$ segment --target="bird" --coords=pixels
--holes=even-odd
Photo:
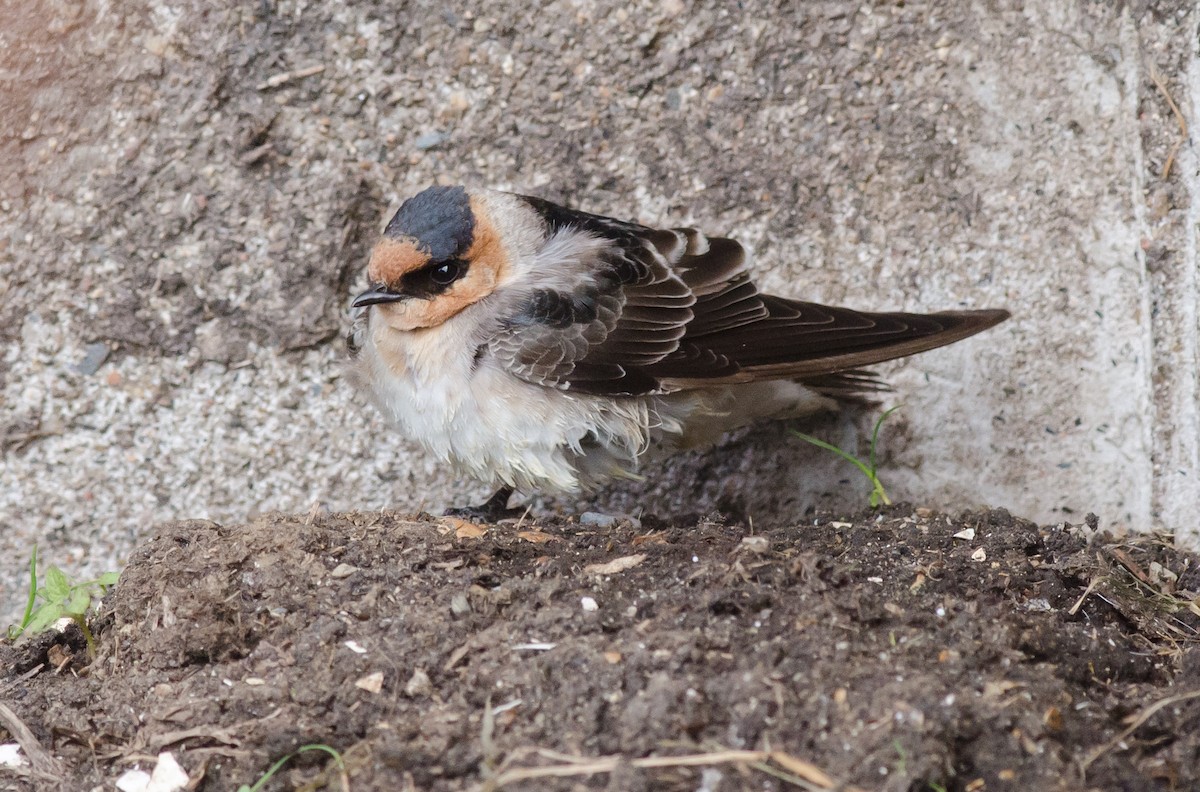
[[[388,422],[459,472],[497,488],[484,504],[448,509],[447,514],[492,521],[513,513],[507,506],[514,492],[581,493],[614,478],[637,477],[638,462],[653,448],[668,452],[713,443],[728,431],[760,420],[802,417],[887,387],[864,367],[948,345],[992,327],[1011,316],[1003,309],[953,310],[924,314],[854,310],[761,293],[751,278],[748,248],[731,238],[706,235],[694,227],[658,228],[573,209],[535,196],[458,186],[431,186],[401,203],[372,249],[366,269],[367,288],[351,300],[350,372]]]

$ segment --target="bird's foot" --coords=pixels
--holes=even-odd
[[[508,501],[513,493],[513,489],[509,487],[501,487],[486,501],[480,505],[450,508],[445,511],[443,515],[472,521],[494,523],[504,519],[517,519],[524,513],[524,509],[516,508],[508,508]]]

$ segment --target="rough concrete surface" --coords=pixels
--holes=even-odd
[[[1200,161],[1185,131],[1199,127],[1198,13],[1191,4],[997,3],[941,4],[594,2],[451,4],[415,2],[115,3],[0,0],[0,322],[1,359],[0,612],[13,612],[17,573],[35,539],[46,557],[74,570],[113,568],[155,521],[182,517],[241,518],[271,509],[441,507],[480,496],[483,488],[454,479],[385,427],[341,377],[343,310],[371,237],[403,198],[435,181],[512,188],[649,223],[693,224],[752,243],[766,290],[866,308],[1009,307],[1015,318],[985,335],[886,369],[904,408],[884,430],[884,474],[893,491],[911,500],[957,508],[988,502],[1046,522],[1093,510],[1106,526],[1166,527],[1194,546],[1200,534],[1182,510],[1197,501],[1196,242]],[[647,484],[615,486],[591,501],[596,508],[671,513],[719,508],[766,522],[792,519],[812,506],[859,503],[863,492],[844,464],[770,427],[741,434],[719,448],[647,467]],[[853,445],[873,418],[869,413],[816,428],[833,441]]]

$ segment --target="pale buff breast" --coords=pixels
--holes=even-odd
[[[637,456],[647,447],[653,430],[663,424],[647,399],[614,400],[575,395],[522,381],[486,359],[477,362],[465,328],[455,327],[454,321],[426,331],[402,332],[393,329],[377,311],[370,319],[368,338],[358,359],[359,376],[384,416],[399,427],[403,435],[420,443],[434,455],[474,478],[523,488],[574,492],[635,464]]]

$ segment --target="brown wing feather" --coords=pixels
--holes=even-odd
[[[857,311],[760,294],[747,273],[745,248],[732,239],[706,237],[694,229],[654,229],[575,211],[537,199],[526,198],[553,232],[569,227],[612,241],[595,265],[611,288],[601,295],[603,310],[571,326],[539,327],[535,316],[493,341],[492,347],[519,377],[590,394],[633,395],[763,379],[797,379],[833,396],[848,397],[886,387],[861,368],[949,344],[993,326],[1010,315],[1004,310],[952,311],[929,314]]]
[[[768,312],[765,317],[733,326],[727,324],[694,340],[729,356],[745,368],[755,369],[766,366],[796,365],[800,373],[822,373],[876,363],[948,344],[990,327],[1008,317],[1007,312],[992,310],[917,314],[893,312],[865,312],[763,295],[757,298]],[[689,332],[684,340],[693,340]]]
[[[939,347],[980,332],[1004,320],[1009,314],[1002,310],[944,312],[926,315],[894,312],[871,313],[760,294],[744,269],[745,256],[741,245],[731,239],[711,238],[706,253],[683,258],[677,267],[698,296],[691,321],[677,351],[645,369],[668,389],[772,378],[803,379],[824,391],[846,392],[876,389],[882,384],[862,372],[839,377],[833,375]]]
[[[763,301],[770,313],[768,317],[725,330],[707,334],[694,342],[733,361],[749,379],[810,379],[843,372],[926,351],[955,342],[991,327],[1009,317],[1008,312],[1001,310],[955,311],[926,314],[861,312],[764,296]],[[673,372],[665,378],[678,379],[676,386],[699,384],[685,381],[693,378]]]

